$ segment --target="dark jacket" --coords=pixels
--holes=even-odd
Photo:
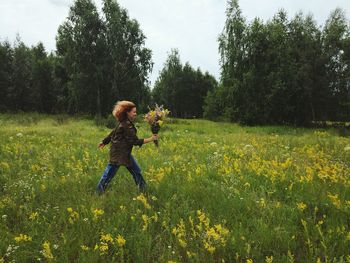
[[[125,121],[119,122],[117,127],[101,142],[106,145],[111,142],[110,151],[110,157],[109,164],[122,165],[129,167],[132,165],[130,157],[131,155],[132,149],[134,145],[142,146],[144,140],[138,138],[136,134],[137,130],[134,125],[130,120],[126,119]]]

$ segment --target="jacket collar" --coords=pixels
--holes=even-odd
[[[133,127],[135,127],[134,123],[133,123],[127,116],[126,121],[130,122]]]

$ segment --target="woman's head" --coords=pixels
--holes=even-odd
[[[131,120],[133,120],[135,119],[137,114],[136,111],[136,106],[133,102],[127,101],[118,101],[115,105],[113,110],[112,113],[115,118],[119,121],[122,121],[128,118]]]

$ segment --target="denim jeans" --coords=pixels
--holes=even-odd
[[[121,165],[118,165],[108,164],[97,186],[97,192],[99,193],[103,193],[106,189],[108,185],[115,175],[118,170],[120,166]],[[146,186],[146,183],[143,177],[142,178],[141,170],[135,158],[131,155],[131,159],[132,165],[131,167],[127,167],[128,171],[131,173],[136,184],[139,188],[140,190],[144,190]]]

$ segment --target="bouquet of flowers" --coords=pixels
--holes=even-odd
[[[161,126],[163,125],[164,121],[169,114],[171,112],[170,111],[166,109],[165,110],[163,106],[158,106],[156,103],[156,107],[154,109],[150,109],[149,107],[149,111],[144,117],[145,121],[147,121],[150,125],[151,130],[153,134],[158,134],[159,131]],[[157,140],[153,142],[158,148],[158,140]]]

